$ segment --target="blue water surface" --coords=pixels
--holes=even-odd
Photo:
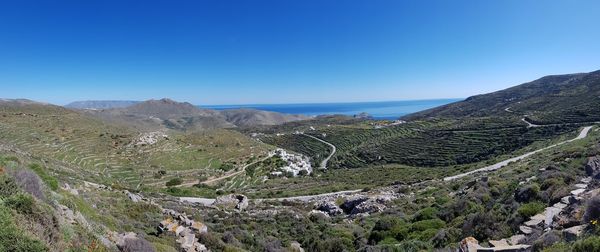
[[[247,108],[277,112],[292,114],[300,114],[312,116],[319,115],[329,115],[333,114],[354,115],[365,112],[377,119],[396,119],[404,115],[443,105],[461,100],[463,99],[431,99],[429,100],[386,101],[384,102],[364,102],[342,103],[313,103],[291,104],[255,104],[233,105],[202,105],[198,107],[220,110],[229,109]]]

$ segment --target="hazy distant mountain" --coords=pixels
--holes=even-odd
[[[300,120],[309,119],[309,117],[298,115],[290,115],[274,112],[246,109],[220,110],[203,109],[186,102],[179,102],[164,98],[166,99],[143,101],[127,107],[88,111],[87,112],[108,122],[122,124],[142,129],[158,129],[165,128],[179,130],[197,130],[221,128],[230,128],[240,126],[269,125],[273,125]]]
[[[539,79],[503,90],[487,94],[472,96],[463,101],[453,103],[408,115],[402,118],[410,120],[434,117],[466,117],[508,115],[527,117],[528,120],[542,124],[547,123],[594,121],[600,121],[600,70],[596,72],[546,76]]]
[[[8,99],[0,98],[0,103],[3,105],[29,105],[33,104],[42,105],[48,105],[48,103],[39,102],[27,99]]]
[[[140,101],[127,101],[115,100],[111,101],[95,100],[91,100],[89,101],[76,101],[65,105],[65,107],[75,109],[105,109],[118,108],[122,108],[134,105],[140,103]]]
[[[217,112],[209,110],[203,110],[189,103],[182,103],[167,99],[151,100],[138,103],[128,107],[89,111],[87,112],[98,117],[107,122],[127,125],[136,128],[153,130],[165,128],[179,130],[196,130],[220,128],[230,128],[236,126],[222,119]]]
[[[166,98],[158,100],[150,100],[138,103],[134,105],[127,107],[114,110],[134,114],[140,114],[162,118],[184,117],[189,116],[214,116],[218,115],[215,110],[202,109],[198,107],[187,102],[179,102]]]
[[[251,109],[231,109],[218,111],[223,117],[224,115],[225,120],[238,126],[244,126],[267,125],[276,125],[284,123],[302,120],[310,119],[310,117],[302,115],[283,114],[281,113],[266,111]]]

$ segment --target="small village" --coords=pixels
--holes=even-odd
[[[286,174],[293,174],[293,176],[303,175],[301,174],[307,175],[312,173],[312,167],[309,158],[305,156],[298,154],[289,153],[283,149],[279,148],[269,153],[272,155],[278,156],[284,161],[288,164],[280,168],[279,167],[280,171],[275,171],[270,174],[276,176],[282,176]]]

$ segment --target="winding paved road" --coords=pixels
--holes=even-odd
[[[307,134],[302,133],[302,135],[304,135],[314,139],[323,143],[329,146],[332,150],[329,156],[322,161],[320,165],[320,168],[325,169],[327,169],[327,164],[328,162],[335,153],[336,151],[336,147],[332,144],[321,139]]]
[[[525,154],[502,161],[495,164],[471,171],[456,175],[443,178],[443,181],[450,181],[480,172],[487,172],[497,170],[507,165],[508,163],[518,161],[532,155],[545,150],[567,143],[575,141],[581,139],[585,138],[592,127],[593,126],[588,126],[583,128],[578,136],[572,139],[561,142],[533,151],[526,153]]]
[[[533,127],[540,127],[544,125],[540,125],[534,124],[528,121],[527,120],[526,118],[522,118],[521,120],[526,123],[528,128]]]

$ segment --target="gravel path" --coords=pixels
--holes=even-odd
[[[567,143],[582,139],[586,137],[592,126],[588,126],[583,128],[578,136],[572,139],[561,142],[533,151],[526,153],[525,154],[502,161],[495,164],[478,169],[464,173],[452,176],[446,177],[442,180],[449,181],[471,175],[475,173],[482,172],[487,172],[497,170],[507,165],[508,163],[518,161],[532,155],[545,150]]]

